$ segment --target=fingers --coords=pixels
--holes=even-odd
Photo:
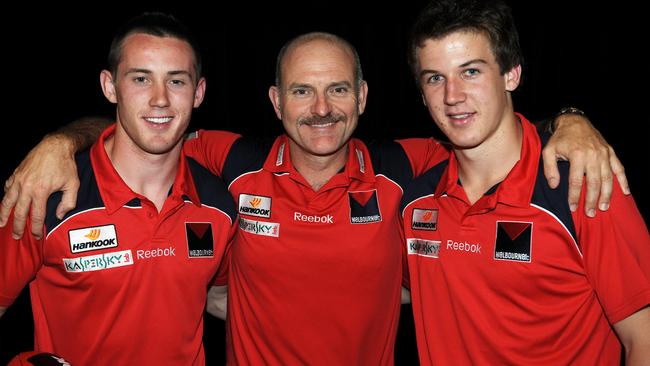
[[[548,184],[550,188],[555,189],[559,185],[560,177],[556,159],[556,154],[554,150],[548,149],[543,149],[542,151],[544,166],[544,174],[547,180]]]
[[[34,199],[31,204],[31,231],[33,235],[37,240],[41,240],[44,230],[44,224],[46,212],[46,200],[41,197]]]
[[[585,164],[584,173],[585,171],[586,188],[584,206],[585,214],[590,217],[595,217],[596,213],[596,207],[598,200],[601,195],[601,165],[598,159],[591,154],[589,154]],[[579,198],[580,193],[576,192]],[[607,202],[609,202],[609,198],[607,198]]]
[[[627,195],[631,194],[631,193],[623,164],[621,163],[611,145],[608,150],[609,152],[609,158],[610,166],[612,171],[616,176],[619,183],[624,194]]]
[[[2,200],[0,207],[0,227],[4,227],[6,224],[13,208],[18,198],[19,194],[19,188],[14,185],[14,174],[5,182],[5,194]]]
[[[23,194],[19,196],[14,209],[14,217],[13,224],[12,237],[17,240],[22,238],[27,219],[31,205],[31,196]]]
[[[76,179],[69,183],[67,187],[63,191],[63,195],[61,201],[57,207],[56,214],[57,218],[63,219],[64,215],[71,210],[76,206],[77,194],[80,184],[78,179]]]
[[[609,160],[606,159],[601,161],[600,166],[600,174],[601,180],[600,195],[598,199],[598,208],[602,211],[607,211],[611,200],[613,189],[613,176]]]
[[[584,154],[577,152],[571,155],[569,167],[569,176],[568,199],[570,209],[573,211],[577,209],[583,184],[583,182],[585,171]]]

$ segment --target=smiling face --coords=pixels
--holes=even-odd
[[[161,37],[140,33],[136,33],[127,37],[123,43],[121,57],[115,75],[106,70],[101,73],[101,83],[105,96],[113,103],[117,103],[117,128],[115,133],[116,141],[125,141],[134,148],[149,154],[164,154],[179,145],[190,120],[192,109],[198,107],[203,99],[205,88],[205,81],[202,77],[198,82],[194,64],[194,54],[190,45],[185,41],[171,37]]]
[[[510,92],[518,87],[521,69],[518,65],[502,74],[491,48],[489,40],[482,32],[456,31],[438,39],[427,39],[416,51],[416,60],[419,66],[418,75],[423,98],[430,114],[438,126],[457,149],[471,149],[498,135],[505,121],[511,120],[514,116]]]
[[[341,44],[326,39],[314,39],[293,46],[288,50],[282,61],[281,85],[270,88],[269,95],[278,117],[282,120],[286,133],[290,138],[292,159],[301,156],[315,156],[322,157],[345,156],[345,147],[357,125],[359,116],[365,108],[367,89],[365,82],[361,82],[358,88],[355,76],[355,59],[353,53]]]

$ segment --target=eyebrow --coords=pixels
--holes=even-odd
[[[132,68],[127,70],[125,74],[138,73],[148,74],[152,74],[153,72],[152,70],[140,68]],[[192,74],[188,71],[184,70],[173,70],[167,72],[167,75],[186,75],[191,78],[192,78]]]
[[[293,83],[288,86],[288,89],[301,88],[313,88],[313,85],[304,83]],[[348,81],[336,81],[327,85],[328,88],[335,86],[341,86],[352,87],[352,84]]]
[[[487,61],[483,59],[472,59],[458,66],[459,67],[461,68],[469,66],[473,64],[480,64],[487,65]],[[432,74],[439,73],[439,72],[435,70],[425,69],[421,71],[420,70],[419,76],[421,77],[428,74]]]

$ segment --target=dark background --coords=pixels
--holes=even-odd
[[[208,81],[207,96],[201,108],[196,111],[190,128],[226,129],[250,135],[279,134],[281,129],[267,96],[268,87],[274,82],[275,57],[282,44],[292,37],[304,32],[322,30],[342,35],[358,48],[369,89],[368,104],[357,133],[359,137],[397,138],[415,136],[440,136],[422,104],[406,63],[406,41],[409,26],[424,1],[376,2],[371,1],[295,2],[277,2],[260,5],[245,1],[197,7],[188,2],[173,7],[160,5],[101,3],[64,9],[59,6],[19,6],[3,11],[5,19],[13,18],[11,22],[3,22],[2,54],[4,74],[3,110],[6,126],[1,138],[0,179],[4,180],[27,152],[44,134],[73,119],[87,115],[112,115],[114,108],[103,98],[98,81],[115,27],[143,10],[162,10],[175,14],[195,31],[203,48],[205,75]],[[523,83],[515,94],[515,108],[531,119],[547,118],[568,105],[582,108],[615,149],[625,165],[632,190],[646,222],[650,210],[646,173],[648,154],[641,146],[646,143],[649,121],[645,100],[648,96],[649,80],[644,54],[647,41],[641,38],[640,10],[621,5],[538,1],[512,3],[525,57]],[[5,364],[12,355],[32,348],[32,324],[28,296],[22,295],[0,320],[0,365]],[[223,357],[223,322],[208,318],[206,326],[206,353],[210,364],[220,364]],[[405,310],[396,353],[398,364],[413,364],[415,350],[407,308]]]

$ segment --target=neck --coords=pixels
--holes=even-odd
[[[291,151],[290,155],[293,166],[307,181],[315,192],[317,191],[345,166],[347,160],[348,146],[347,144],[333,154],[325,156],[317,156],[304,151],[289,138]]]
[[[498,183],[503,181],[520,158],[523,135],[522,127],[516,115],[510,113],[495,132],[479,145],[469,149],[454,149],[458,164],[458,174],[470,203],[473,204],[481,198],[485,192]]]
[[[123,135],[117,133],[105,142],[105,149],[114,167],[120,176],[130,189],[150,200],[160,212],[167,197],[175,178],[178,167],[180,154],[182,146],[180,142],[167,153],[159,154],[148,153],[138,148],[126,134]]]

